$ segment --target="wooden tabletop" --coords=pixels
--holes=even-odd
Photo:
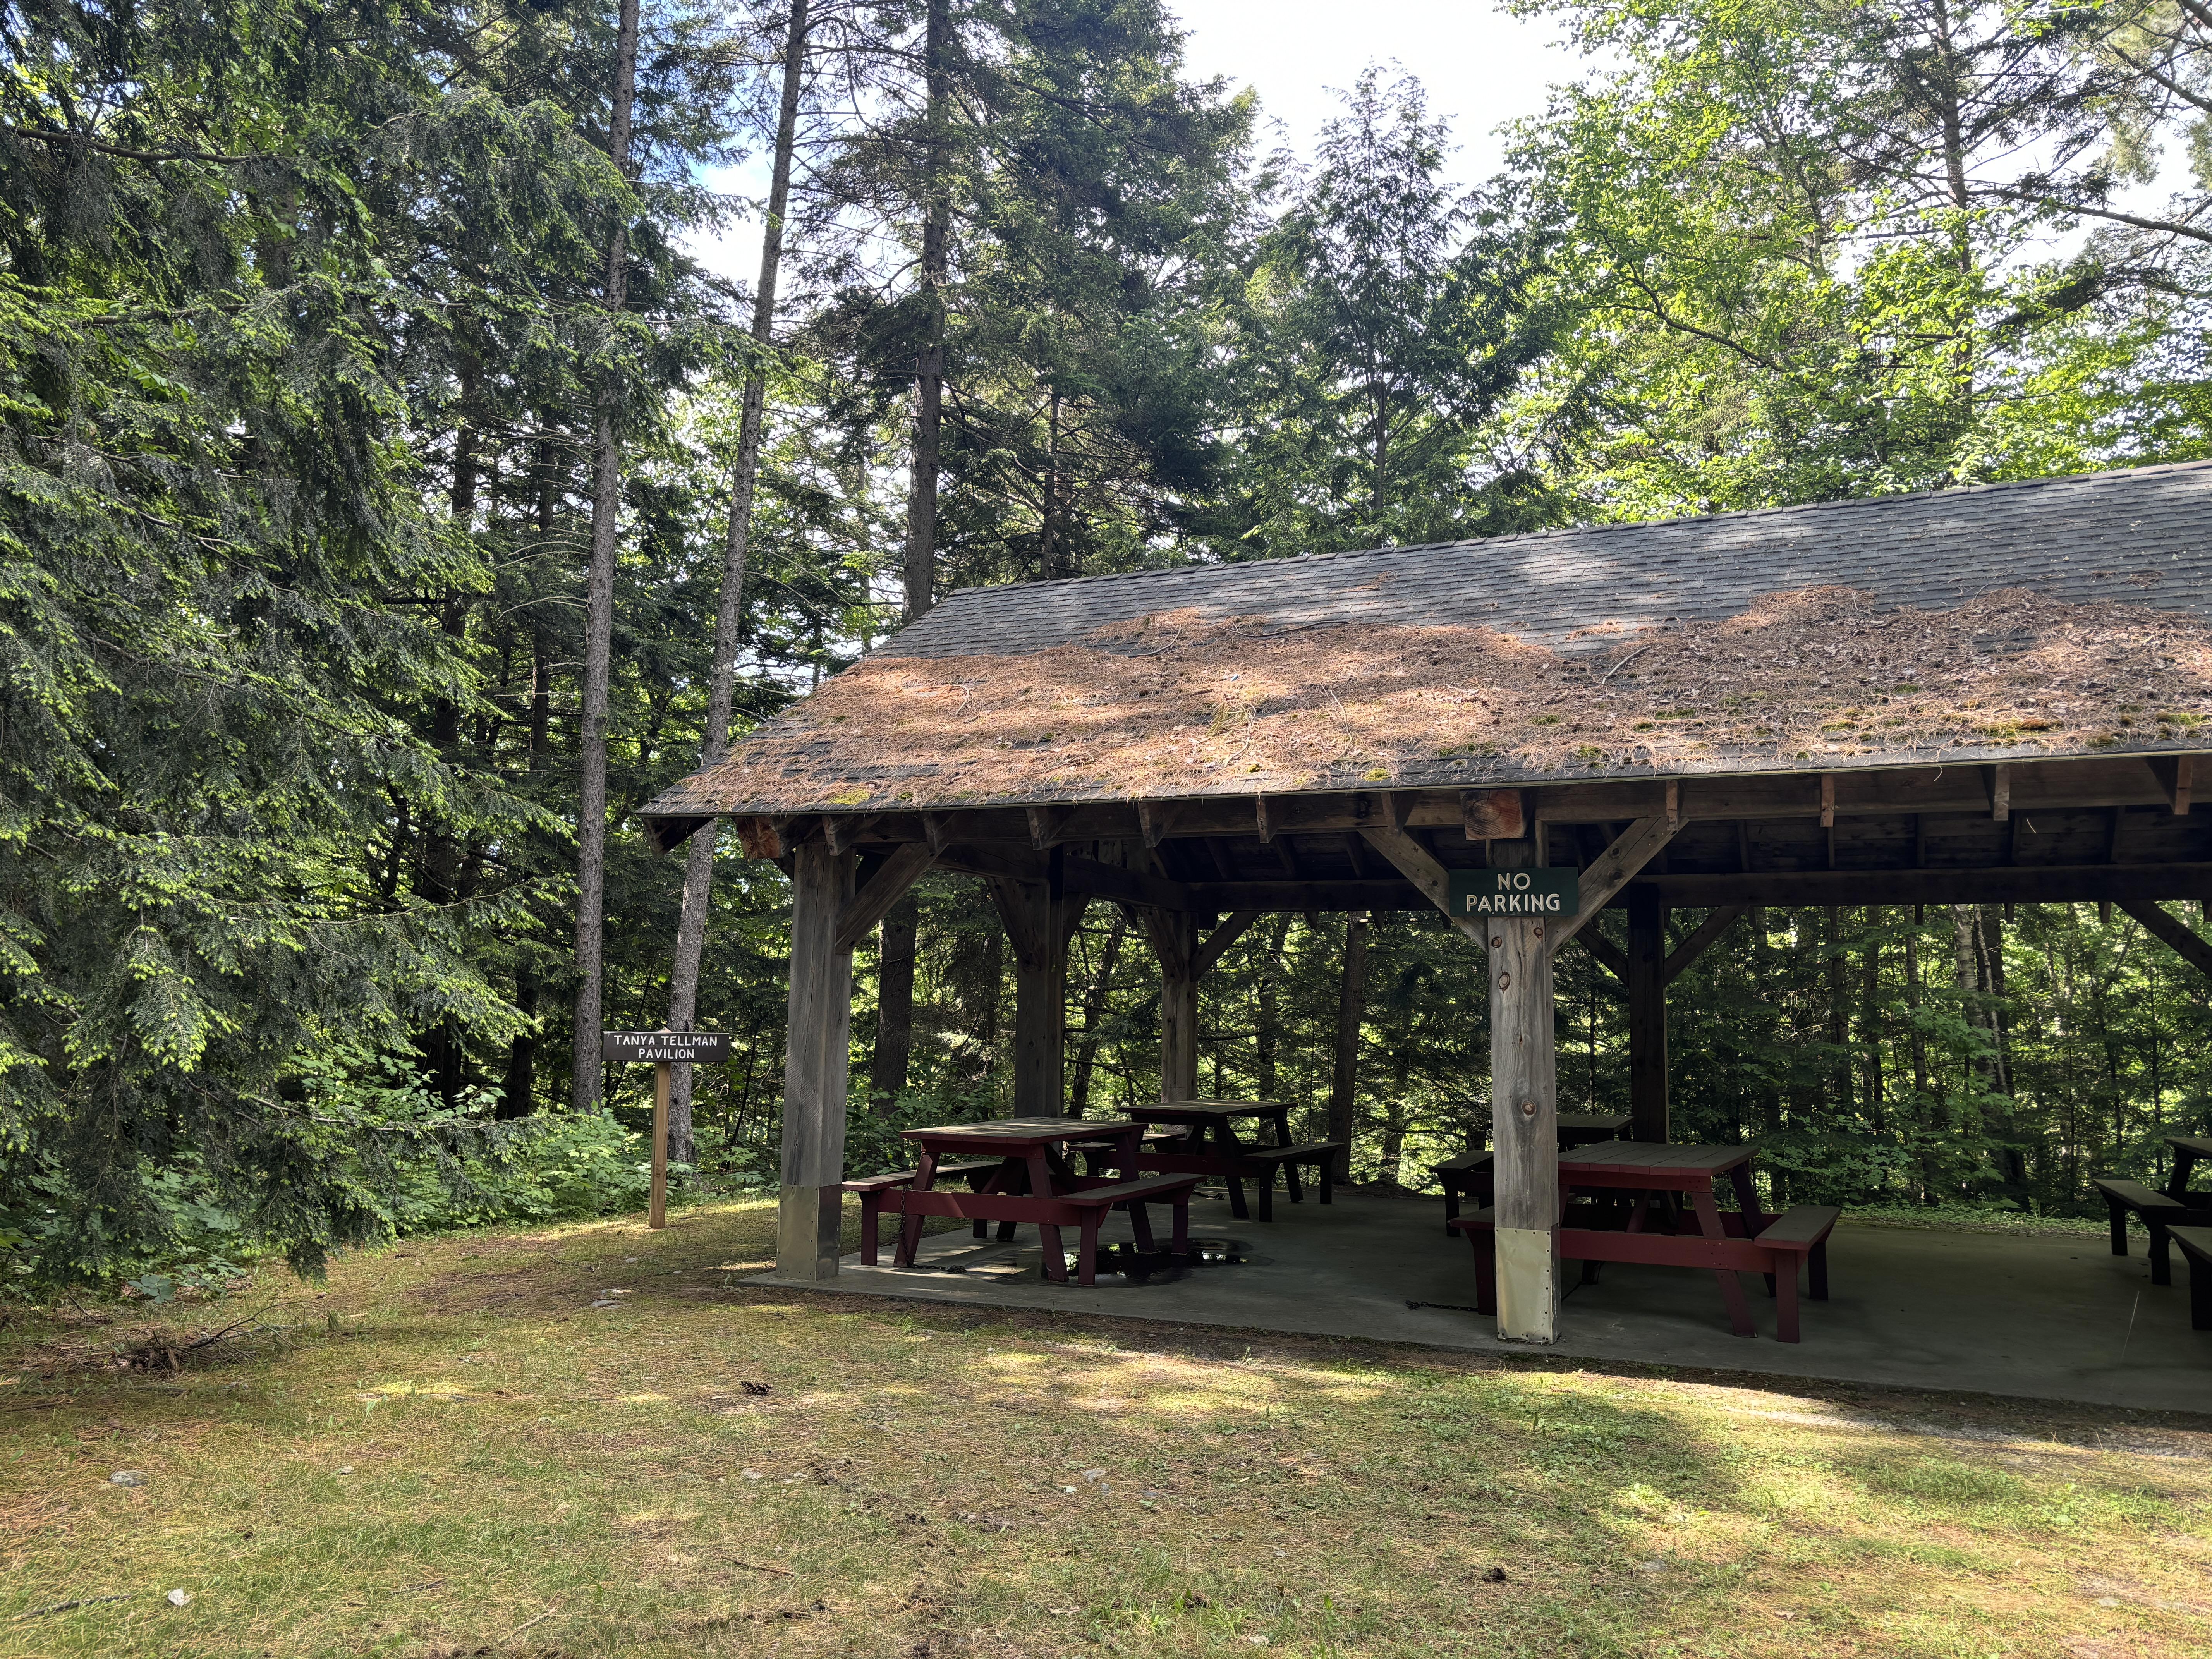
[[[2187,1150],[2204,1158],[2212,1158],[2212,1137],[2184,1135],[2164,1136],[2165,1144],[2178,1151]]]
[[[1563,1176],[1580,1172],[1626,1176],[1648,1173],[1656,1176],[1655,1185],[1665,1185],[1664,1176],[1670,1173],[1708,1176],[1746,1163],[1756,1151],[1752,1146],[1712,1146],[1610,1141],[1561,1152],[1557,1161]]]
[[[908,1140],[998,1146],[1042,1146],[1079,1139],[1105,1139],[1138,1131],[1141,1125],[1129,1119],[1094,1119],[1039,1116],[915,1128],[900,1132]]]
[[[1272,1116],[1287,1109],[1284,1103],[1263,1101],[1187,1100],[1127,1108],[1131,1116],[1142,1120],[1169,1115],[1184,1119],[1227,1119],[1242,1116]]]

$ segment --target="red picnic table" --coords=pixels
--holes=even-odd
[[[1321,1204],[1333,1202],[1332,1163],[1343,1146],[1340,1142],[1292,1142],[1287,1103],[1279,1102],[1193,1099],[1129,1107],[1129,1116],[1150,1126],[1172,1126],[1185,1131],[1181,1140],[1146,1146],[1139,1153],[1139,1166],[1151,1171],[1195,1174],[1225,1181],[1234,1218],[1249,1220],[1243,1180],[1251,1178],[1258,1188],[1261,1221],[1273,1221],[1273,1181],[1277,1169],[1283,1170],[1287,1194],[1293,1203],[1303,1201],[1300,1165],[1315,1166]],[[1238,1120],[1254,1120],[1273,1127],[1273,1145],[1251,1146],[1240,1140],[1235,1127]]]
[[[1059,1228],[1071,1224],[1079,1228],[1079,1279],[1083,1285],[1095,1285],[1098,1230],[1104,1215],[1115,1207],[1127,1209],[1140,1250],[1157,1249],[1145,1206],[1159,1202],[1172,1206],[1172,1253],[1188,1255],[1188,1205],[1197,1176],[1139,1176],[1137,1159],[1145,1127],[1133,1120],[1030,1117],[903,1130],[902,1137],[919,1148],[919,1163],[911,1177],[880,1178],[872,1197],[880,1208],[903,1217],[895,1265],[913,1267],[924,1215],[938,1215],[1006,1224],[1034,1224],[1040,1229],[1047,1277],[1064,1283],[1069,1275]],[[933,1183],[944,1158],[1000,1158],[996,1171],[967,1167],[973,1190],[938,1189]],[[1077,1174],[1066,1159],[1066,1148],[1105,1146],[1117,1179]],[[874,1264],[872,1214],[864,1214],[863,1261]]]
[[[1755,1334],[1738,1273],[1760,1272],[1778,1301],[1778,1340],[1799,1341],[1797,1275],[1801,1264],[1809,1267],[1809,1291],[1814,1299],[1827,1299],[1826,1241],[1841,1212],[1832,1206],[1796,1206],[1777,1216],[1761,1210],[1751,1179],[1752,1146],[1691,1146],[1613,1141],[1562,1152],[1557,1160],[1563,1201],[1577,1191],[1606,1194],[1607,1200],[1577,1204],[1566,1219],[1599,1224],[1563,1225],[1558,1233],[1559,1258],[1585,1262],[1584,1279],[1595,1279],[1597,1263],[1620,1262],[1703,1267],[1714,1271],[1735,1335]],[[1478,1309],[1495,1312],[1494,1208],[1449,1224],[1468,1236],[1477,1257]],[[1738,1208],[1723,1212],[1716,1200],[1715,1181],[1727,1176]],[[1680,1200],[1687,1197],[1696,1231],[1682,1227]]]

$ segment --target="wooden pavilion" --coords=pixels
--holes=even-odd
[[[719,817],[734,819],[748,854],[780,861],[794,884],[778,1272],[811,1279],[835,1276],[848,1094],[851,952],[927,870],[982,877],[1003,916],[1018,963],[1014,1096],[1020,1113],[1060,1112],[1067,943],[1087,902],[1112,901],[1141,917],[1163,969],[1162,1097],[1195,1095],[1197,981],[1262,913],[1450,908],[1453,871],[1541,866],[1579,871],[1572,914],[1451,920],[1489,958],[1501,1336],[1551,1341],[1558,1304],[1553,957],[1571,940],[1595,954],[1628,1003],[1634,1135],[1667,1139],[1666,986],[1751,906],[2098,901],[2118,904],[2208,973],[2212,951],[2158,902],[2212,898],[2212,824],[2191,811],[2193,758],[2211,750],[2212,464],[2194,464],[1759,512],[962,591],[643,811],[664,849]],[[1626,910],[1625,950],[1589,924],[1607,907]],[[1671,951],[1665,919],[1676,908],[1705,915]]]

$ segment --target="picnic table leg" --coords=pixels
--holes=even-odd
[[[1002,1163],[999,1170],[992,1173],[977,1190],[1000,1193],[1011,1193],[1027,1188],[1027,1164],[1018,1156],[1008,1156]],[[1012,1242],[1016,1237],[1018,1224],[1012,1220],[1002,1220],[997,1224],[996,1237],[1000,1243]],[[977,1237],[988,1237],[988,1222],[978,1222]]]
[[[2192,1263],[2190,1269],[2191,1328],[2197,1331],[2212,1331],[2212,1272],[2202,1268]]]
[[[1755,1333],[1744,1293],[1735,1272],[1716,1268],[1715,1276],[1719,1284],[1730,1321],[1733,1334],[1751,1338]],[[1714,1197],[1709,1188],[1690,1194],[1704,1236],[1717,1240],[1727,1237]]]
[[[1249,1220],[1251,1217],[1247,1204],[1241,1179],[1233,1172],[1225,1176],[1233,1218],[1239,1220]],[[1217,1153],[1231,1167],[1239,1152],[1233,1134],[1224,1122],[1213,1127]]]
[[[1461,1194],[1453,1174],[1448,1172],[1444,1177],[1445,1231],[1448,1237],[1454,1232],[1449,1224],[1459,1217],[1461,1211]],[[1323,1186],[1322,1190],[1326,1194],[1328,1178],[1328,1164],[1323,1162],[1321,1176]],[[1326,1204],[1328,1200],[1325,1195],[1321,1201]]]
[[[2126,1210],[2118,1200],[2107,1196],[2111,1251],[2114,1255],[2125,1257],[2128,1254]]]
[[[1085,1212],[1080,1224],[1079,1250],[1078,1282],[1085,1286],[1095,1286],[1099,1230],[1103,1213],[1096,1208]]]
[[[902,1214],[900,1243],[894,1258],[896,1266],[903,1268],[913,1267],[921,1233],[922,1216],[917,1210]],[[939,1157],[933,1151],[926,1148],[921,1152],[917,1166],[917,1175],[910,1190],[926,1192],[932,1189]]]
[[[2155,1285],[2171,1285],[2172,1272],[2169,1242],[2163,1226],[2147,1217],[2146,1222],[2149,1233],[2148,1254],[2151,1267],[2151,1281]]]
[[[1734,1167],[1729,1173],[1740,1212],[1744,1215],[1747,1237],[1754,1236],[1765,1225],[1765,1215],[1757,1195],[1749,1164],[1746,1162]]]
[[[2175,1161],[2166,1189],[2167,1195],[2179,1200],[2185,1200],[2188,1195],[2188,1186],[2199,1156],[2192,1148],[2175,1148]]]
[[[1048,1279],[1062,1284],[1067,1281],[1068,1270],[1059,1224],[1040,1221],[1038,1229],[1043,1247],[1043,1266]],[[1053,1194],[1049,1163],[1042,1148],[1030,1153],[1027,1163],[1031,1195],[1048,1199]]]
[[[1271,1168],[1253,1178],[1258,1198],[1259,1219],[1263,1222],[1273,1222],[1273,1192],[1274,1170]]]
[[[1826,1242],[1822,1240],[1813,1246],[1808,1255],[1808,1293],[1813,1299],[1825,1301],[1828,1299]]]
[[[1135,1241],[1140,1252],[1149,1255],[1156,1252],[1157,1247],[1145,1202],[1139,1199],[1129,1202],[1127,1206]]]
[[[1190,1253],[1188,1233],[1188,1205],[1192,1190],[1187,1189],[1175,1195],[1172,1204],[1171,1253],[1178,1256],[1188,1257]]]
[[[1117,1138],[1115,1148],[1115,1170],[1117,1180],[1126,1182],[1139,1179],[1140,1176],[1139,1161],[1142,1145],[1142,1127],[1139,1127],[1131,1129]]]
[[[1791,1343],[1800,1342],[1799,1305],[1796,1266],[1794,1257],[1784,1254],[1773,1258],[1774,1272],[1767,1276],[1770,1283],[1777,1287],[1778,1340]]]
[[[1477,1297],[1476,1309],[1479,1314],[1494,1316],[1496,1311],[1496,1277],[1494,1251],[1494,1233],[1487,1231],[1469,1231],[1468,1237],[1474,1255]]]
[[[881,1199],[879,1193],[870,1191],[860,1194],[860,1255],[863,1265],[872,1267],[879,1264],[879,1240],[878,1225]]]
[[[1333,1201],[1333,1173],[1330,1161],[1325,1158],[1316,1169],[1316,1179],[1319,1193],[1319,1202],[1323,1206],[1330,1206]]]

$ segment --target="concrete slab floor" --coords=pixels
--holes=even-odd
[[[965,1230],[928,1237],[914,1271],[891,1268],[890,1226],[881,1267],[845,1257],[836,1280],[807,1287],[976,1307],[1013,1307],[1485,1351],[1669,1365],[2162,1410],[2212,1411],[2212,1333],[2190,1329],[2185,1262],[2176,1261],[2173,1286],[2152,1286],[2139,1237],[2129,1259],[2112,1257],[2101,1237],[2025,1236],[1839,1224],[1830,1243],[1831,1300],[1803,1303],[1802,1344],[1773,1340],[1773,1304],[1755,1277],[1744,1278],[1759,1334],[1733,1337],[1710,1272],[1610,1264],[1596,1285],[1573,1285],[1563,1306],[1559,1342],[1541,1351],[1498,1341],[1492,1320],[1474,1312],[1471,1251],[1462,1238],[1443,1235],[1440,1200],[1341,1193],[1334,1206],[1277,1204],[1275,1223],[1233,1220],[1224,1199],[1201,1199],[1192,1206],[1193,1237],[1236,1241],[1249,1258],[1241,1265],[1199,1267],[1170,1282],[1137,1283],[1103,1273],[1096,1288],[1045,1282],[1034,1229],[1008,1243],[975,1241]],[[1115,1215],[1101,1238],[1128,1239],[1127,1217]],[[771,1273],[751,1282],[797,1285]]]

